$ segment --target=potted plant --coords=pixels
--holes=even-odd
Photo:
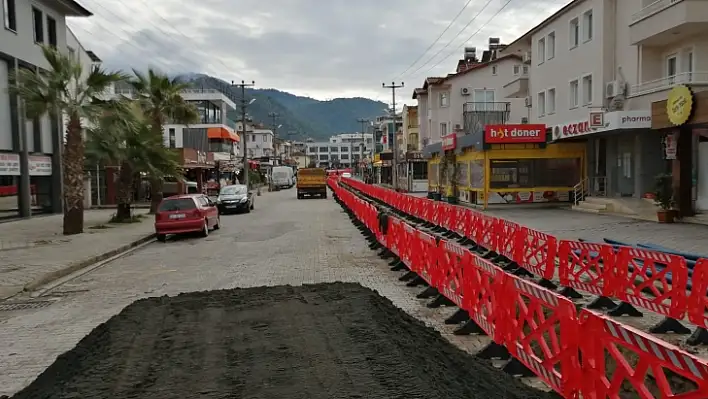
[[[657,218],[660,223],[673,223],[675,214],[673,209],[674,205],[673,184],[672,174],[660,174],[655,177],[655,183],[654,202],[661,208],[657,212]]]

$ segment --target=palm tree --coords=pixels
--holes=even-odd
[[[146,116],[150,121],[151,128],[154,134],[162,140],[164,127],[167,121],[180,124],[196,123],[200,118],[196,108],[180,95],[183,90],[189,88],[189,84],[181,83],[177,78],[171,79],[166,75],[149,68],[146,75],[134,70],[135,77],[129,81],[136,93],[136,99],[140,104]],[[163,197],[162,188],[162,179],[157,176],[151,176],[151,203],[150,212],[154,213]]]
[[[87,156],[96,162],[108,162],[121,167],[118,177],[116,202],[117,206],[115,221],[120,222],[128,221],[132,218],[131,207],[134,191],[134,185],[136,174],[145,173],[160,179],[168,175],[176,176],[181,172],[175,153],[165,147],[161,136],[156,136],[151,129],[151,125],[136,102],[126,100],[110,103],[110,109],[89,132],[87,140]]]
[[[83,135],[84,121],[90,121],[101,115],[105,105],[93,100],[103,94],[114,83],[127,78],[123,73],[107,71],[98,66],[94,66],[85,78],[84,71],[79,61],[49,46],[43,46],[42,51],[49,65],[49,70],[37,72],[26,69],[18,69],[16,79],[11,86],[11,91],[19,96],[24,102],[25,113],[28,118],[35,118],[49,113],[53,119],[65,114],[68,118],[62,161],[63,171],[63,207],[64,211],[63,232],[66,235],[83,233],[84,224],[83,206],[84,200],[84,139]]]

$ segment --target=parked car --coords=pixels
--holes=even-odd
[[[347,172],[343,172],[341,175],[341,177],[346,178],[350,178],[352,177],[351,173]]]
[[[245,212],[247,213],[254,209],[254,197],[251,192],[248,191],[247,186],[243,185],[229,185],[221,188],[216,201],[218,207],[219,213],[223,214],[233,212]]]
[[[164,242],[168,234],[179,234],[199,232],[204,237],[208,236],[211,229],[216,230],[220,228],[220,220],[218,210],[215,203],[209,199],[206,195],[200,194],[186,194],[173,196],[164,199],[160,204],[155,215],[155,229],[158,241]]]

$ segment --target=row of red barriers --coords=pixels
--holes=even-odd
[[[496,346],[501,348],[565,398],[620,398],[630,391],[640,398],[667,398],[708,399],[708,362],[641,331],[617,322],[602,314],[583,308],[579,313],[571,300],[539,285],[509,273],[473,252],[451,241],[436,238],[395,217],[389,217],[382,229],[379,209],[332,180],[330,184],[340,202],[375,236],[376,240],[395,254],[409,268],[445,297],[467,313],[477,332],[488,335]],[[470,223],[460,224],[456,207],[430,201],[435,211],[414,213],[424,220],[435,220],[468,237],[475,237],[477,242],[497,243],[494,251],[527,266],[530,271],[548,279],[552,277],[554,250],[582,258],[568,242],[555,243],[555,239],[475,212],[462,212]],[[600,251],[602,256],[615,257],[622,255],[600,246],[576,247],[585,251]],[[347,180],[348,185],[364,193],[381,189]],[[670,370],[672,382],[679,376],[687,383],[676,393],[665,370]],[[530,256],[531,251],[518,251],[521,242],[530,242],[540,256]],[[404,199],[409,207],[427,207],[419,201]],[[668,305],[663,312],[676,315],[674,307]],[[605,281],[615,285],[614,279],[627,278],[620,274]],[[388,204],[393,196],[387,191],[382,200]],[[583,282],[565,275],[566,281]],[[482,230],[492,230],[492,235]]]
[[[500,218],[496,218],[471,209],[399,193],[379,186],[368,185],[353,179],[342,179],[347,185],[400,211],[469,238],[479,245],[508,259],[526,271],[548,282],[556,276],[565,289],[582,290],[604,298],[603,303],[613,305],[611,297],[623,302],[616,315],[642,316],[633,305],[666,316],[666,320],[652,331],[686,333],[691,332],[677,321],[686,317],[694,324],[703,329],[708,328],[708,298],[705,294],[708,289],[708,259],[700,259],[692,271],[691,277],[684,257],[643,249],[558,239],[552,236]]]

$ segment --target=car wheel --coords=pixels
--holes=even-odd
[[[219,230],[220,228],[220,218],[221,217],[217,216],[217,220],[215,226],[214,225],[214,230]]]
[[[166,234],[157,234],[156,237],[157,241],[161,242],[165,242],[166,240]]]
[[[209,234],[209,229],[208,222],[205,218],[203,228],[200,234],[203,237],[207,237]]]

